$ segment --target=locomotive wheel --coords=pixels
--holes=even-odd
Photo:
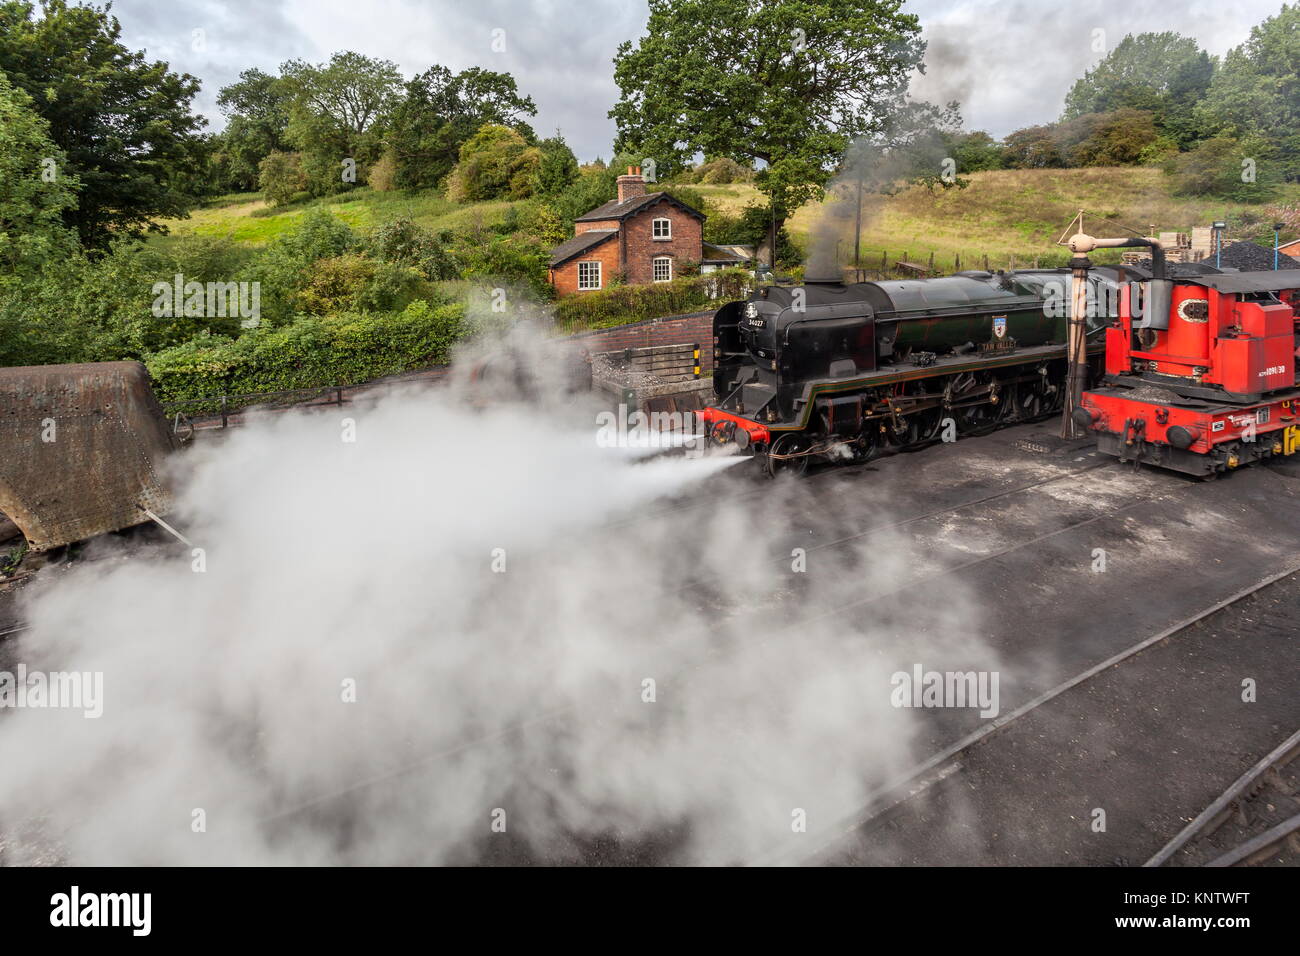
[[[889,432],[891,440],[899,448],[908,449],[927,444],[936,438],[942,426],[944,417],[941,408],[931,408],[900,417],[897,425],[890,425]]]
[[[1015,386],[1005,386],[999,389],[996,402],[991,401],[989,395],[979,396],[984,400],[968,405],[963,404],[971,398],[964,397],[959,390],[953,397],[955,404],[962,403],[964,407],[954,408],[952,412],[959,433],[965,435],[981,434],[996,427],[1011,415],[1015,401]],[[969,379],[965,385],[964,391],[974,392],[979,388],[992,384],[996,380],[985,376]]]
[[[798,453],[806,451],[810,447],[810,443],[803,435],[796,433],[787,433],[779,436],[773,441],[766,459],[766,471],[772,478],[784,473],[798,478],[806,471],[811,456]]]
[[[862,464],[876,457],[881,444],[881,437],[878,426],[871,422],[867,422],[861,434],[852,442],[838,446],[849,454],[849,457],[845,460],[853,464]]]
[[[1017,384],[1014,405],[1017,420],[1024,422],[1035,420],[1044,414],[1047,403],[1046,398],[1042,393],[1039,388],[1025,383]]]

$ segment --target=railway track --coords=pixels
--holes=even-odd
[[[868,805],[836,824],[824,837],[823,845],[811,855],[800,859],[780,859],[767,862],[821,862],[845,833],[861,830],[960,770],[955,759],[1029,713],[1119,663],[1164,640],[1169,639],[1206,618],[1300,569],[1299,565],[1266,578],[1162,632],[1155,634],[1090,668],[958,741],[879,789]],[[271,823],[312,811],[364,789],[394,781],[431,764],[563,716],[570,711],[566,708],[542,713],[494,733],[433,752],[410,764],[379,774],[338,791],[319,795],[269,815],[264,822]],[[990,493],[974,496],[947,507],[872,526],[834,540],[810,546],[809,551],[841,548],[871,535],[965,510],[1078,476],[1100,468],[1121,466],[1106,460]],[[850,612],[870,601],[916,586],[919,582],[945,577],[1087,525],[1113,517],[1156,496],[1145,496],[1025,540],[913,579],[893,591],[864,597],[851,603],[799,619],[794,625]],[[830,469],[803,478],[800,483],[838,475],[853,481],[855,469]],[[24,621],[0,629],[0,641],[28,629]],[[686,508],[657,512],[658,516],[705,506],[715,499],[711,495],[708,500],[690,502]],[[765,494],[770,486],[766,481],[747,495]],[[1190,492],[1196,485],[1185,485],[1180,493]],[[644,515],[635,520],[647,520],[656,515]]]
[[[815,865],[827,862],[846,838],[888,818],[944,780],[962,772],[961,758],[1026,716],[1116,666],[1133,659],[1154,646],[1173,639],[1216,614],[1300,571],[1298,562],[1109,657],[1053,687],[1019,707],[996,718],[876,789],[867,803],[819,833],[818,845],[812,852],[800,857],[786,853],[759,862]],[[1238,810],[1240,802],[1270,779],[1269,775],[1300,754],[1300,732],[1296,733],[1244,775],[1146,865],[1161,865],[1192,840]],[[1254,859],[1277,848],[1300,829],[1300,817],[1292,817],[1205,865],[1224,866]]]
[[[1300,569],[1300,565],[1235,595],[1107,660],[1007,714],[920,765],[904,777],[888,785],[885,792],[919,782],[920,786],[909,793],[912,797],[935,781],[951,774],[956,769],[948,765],[953,757],[1091,676],[1192,625],[1269,584]],[[271,815],[266,822],[281,820],[309,812],[357,792],[413,774],[439,760],[507,738],[526,729],[561,718],[573,711],[567,707],[539,714],[478,739],[447,747],[409,764],[327,794],[323,794]],[[1125,512],[1150,501],[1153,496],[1136,498],[1119,507],[1074,522],[1041,535],[910,580],[887,592],[877,592],[851,603],[794,620],[786,625],[795,627],[850,612],[877,599],[908,590],[928,580],[941,578]],[[1102,461],[1062,474],[965,500],[954,505],[874,527],[836,541],[826,543],[824,547],[841,547],[866,535],[903,526],[1020,493],[1102,467],[1121,467],[1112,461]],[[699,648],[681,646],[683,671],[689,672],[692,654],[698,654]],[[896,801],[862,818],[864,823],[900,801]],[[1183,486],[1184,494],[1195,486]],[[935,771],[934,780],[926,775]]]
[[[1259,863],[1273,858],[1286,846],[1295,857],[1300,857],[1300,812],[1289,813],[1300,808],[1297,786],[1297,769],[1289,766],[1300,754],[1300,731],[1296,731],[1243,774],[1146,863],[1144,867],[1160,867],[1174,862],[1186,866],[1226,867]]]

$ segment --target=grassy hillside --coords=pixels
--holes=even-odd
[[[924,263],[933,251],[938,266],[950,268],[959,253],[965,266],[980,263],[986,254],[991,265],[1062,262],[1068,255],[1055,241],[1082,207],[1087,229],[1095,235],[1130,235],[1151,229],[1185,231],[1221,218],[1229,221],[1232,238],[1262,236],[1268,228],[1261,206],[1171,196],[1167,179],[1159,169],[1128,167],[1069,170],[1011,170],[969,174],[968,188],[930,191],[919,187],[866,204],[861,251],[866,266],[878,264],[883,251],[891,262],[904,256]],[[363,230],[404,214],[432,230],[463,229],[477,223],[489,225],[502,219],[512,203],[502,201],[459,206],[433,193],[410,195],[361,189],[323,202],[350,225]],[[259,246],[289,228],[308,206],[304,204],[270,210],[256,195],[227,196],[194,213],[190,219],[169,223],[175,235],[226,236]],[[795,241],[808,253],[818,236],[838,245],[841,262],[852,258],[854,203],[831,200],[803,207],[788,224]],[[733,213],[762,198],[752,185],[692,185],[718,209]],[[1292,184],[1280,199],[1300,200],[1300,185]]]
[[[989,256],[990,265],[1025,264],[1039,257],[1044,264],[1068,257],[1056,241],[1080,209],[1085,210],[1085,226],[1092,235],[1147,234],[1149,230],[1186,232],[1220,218],[1228,221],[1232,238],[1262,237],[1269,229],[1262,206],[1173,196],[1166,176],[1156,168],[1123,167],[1068,170],[1008,170],[968,174],[968,188],[930,191],[920,187],[865,205],[861,253],[865,265],[878,264],[884,251],[892,262],[906,253],[914,261],[924,261],[934,251],[937,265],[949,266],[958,253],[966,266]],[[842,262],[852,258],[855,203],[830,201],[803,207],[789,220],[790,233],[806,252],[818,235],[838,243]],[[734,210],[759,199],[757,191],[749,185],[694,186],[708,198]],[[1278,201],[1300,199],[1300,185],[1291,184]]]
[[[491,225],[502,220],[512,203],[505,201],[459,205],[431,192],[412,195],[398,192],[376,192],[366,187],[345,194],[311,203],[297,203],[283,207],[268,207],[258,194],[237,194],[221,197],[194,211],[188,219],[166,221],[171,236],[198,235],[209,237],[226,237],[242,243],[260,246],[289,230],[306,211],[316,205],[323,205],[354,229],[364,231],[396,218],[409,217],[420,225],[435,231],[446,229],[460,230],[476,224]]]

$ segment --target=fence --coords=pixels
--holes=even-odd
[[[917,250],[914,256],[912,250],[905,249],[900,253],[892,253],[886,250],[864,254],[860,259],[857,267],[850,265],[845,268],[845,277],[851,281],[866,281],[883,278],[901,278],[946,275],[968,270],[994,271],[1033,268],[1060,268],[1066,266],[1071,255],[1067,252],[1029,257],[991,257],[983,252],[967,253],[957,252],[940,254],[934,251]]]
[[[261,408],[279,408],[342,405],[354,394],[384,387],[396,387],[416,379],[439,378],[446,374],[447,366],[435,366],[428,369],[354,385],[334,385],[314,388],[258,393],[219,395],[200,398],[169,401],[161,403],[163,411],[172,424],[173,433],[192,435],[197,428],[225,428],[242,421],[242,412],[253,406]]]

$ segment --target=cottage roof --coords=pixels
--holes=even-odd
[[[591,210],[576,219],[576,222],[608,220],[622,220],[661,200],[666,201],[690,215],[701,220],[705,219],[704,215],[667,193],[661,191],[632,197],[622,202],[615,199]]]
[[[552,251],[552,256],[550,264],[552,268],[596,246],[617,234],[618,229],[593,229],[581,233],[555,247]]]

